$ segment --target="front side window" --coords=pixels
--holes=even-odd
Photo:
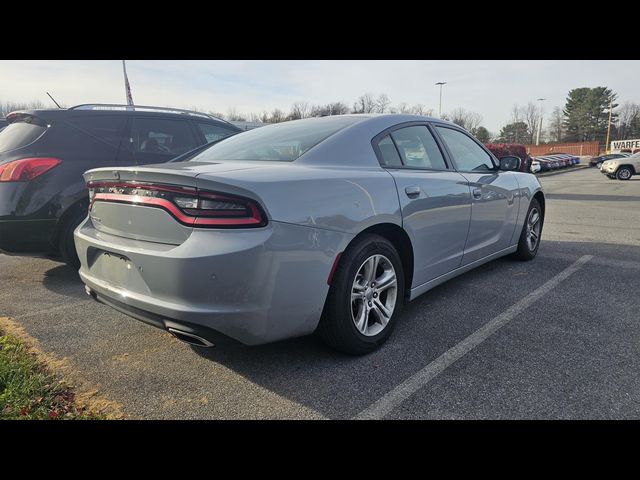
[[[475,171],[487,171],[496,169],[489,154],[485,151],[472,139],[467,135],[457,130],[450,128],[437,126],[438,132],[451,153],[458,170],[470,172]]]
[[[397,147],[405,167],[441,170],[447,169],[443,156],[438,147],[434,138],[426,126],[418,125],[403,128],[393,131],[391,135]]]
[[[294,161],[313,147],[339,131],[363,119],[358,117],[324,117],[280,123],[246,131],[230,137],[221,142],[215,144],[201,153],[186,161],[211,162],[234,160]]]
[[[164,154],[168,156],[176,156],[191,150],[200,145],[191,128],[189,122],[168,119],[134,118],[131,133],[130,141],[132,152],[137,153]]]

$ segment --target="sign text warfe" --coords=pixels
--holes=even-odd
[[[640,148],[640,139],[632,139],[628,140],[619,140],[611,142],[611,151],[618,151],[624,149],[629,149],[633,151],[633,149]]]

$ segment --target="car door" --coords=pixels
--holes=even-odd
[[[457,128],[438,124],[435,128],[458,172],[466,179],[471,190],[472,203],[471,223],[462,261],[463,266],[511,246],[518,215],[519,203],[519,186],[515,173],[499,170],[493,156],[478,142],[466,132]]]
[[[396,185],[403,217],[403,226],[410,238],[414,249],[414,272],[412,289],[460,267],[471,216],[470,190],[466,180],[462,175],[450,169],[429,127],[423,123],[409,123],[386,131],[374,138],[373,145],[381,164],[394,178]]]
[[[131,120],[129,135],[120,150],[118,163],[122,165],[141,165],[167,162],[173,158],[195,148],[203,143],[203,140],[199,137],[188,119],[184,120],[158,117],[134,116]]]

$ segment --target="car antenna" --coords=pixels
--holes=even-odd
[[[58,103],[49,93],[50,92],[45,92],[57,106],[59,109],[63,109],[62,108]]]

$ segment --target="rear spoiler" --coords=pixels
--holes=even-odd
[[[48,125],[46,121],[36,115],[36,113],[31,111],[15,111],[8,114],[5,119],[8,125],[14,123],[19,122],[23,122],[35,124],[40,126],[47,127]]]

